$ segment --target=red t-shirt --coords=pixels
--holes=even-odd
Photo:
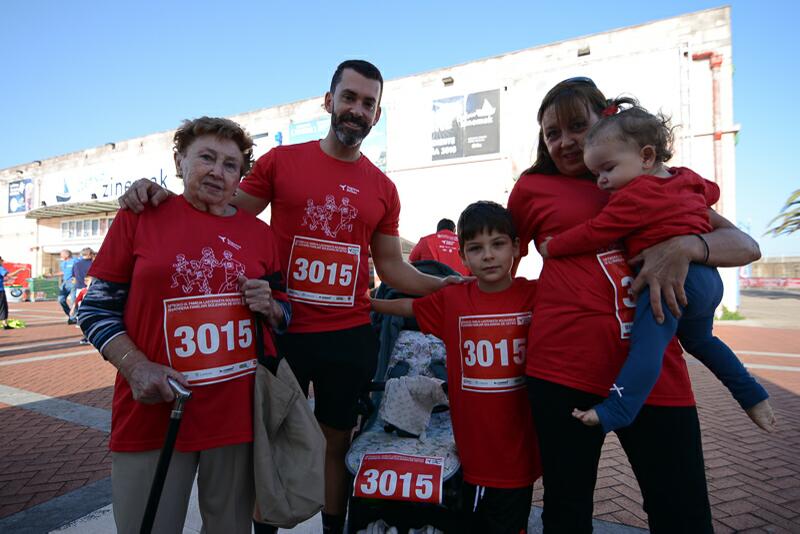
[[[103,280],[131,285],[123,316],[127,335],[153,362],[172,366],[206,384],[192,387],[193,395],[186,405],[176,447],[182,451],[195,451],[252,441],[253,395],[255,346],[252,316],[242,304],[237,282],[239,275],[255,278],[280,272],[275,241],[271,230],[264,222],[241,210],[231,217],[220,217],[196,210],[181,195],[170,198],[156,209],[148,209],[138,215],[126,210],[119,211],[90,270],[90,275]],[[115,385],[112,412],[111,450],[121,452],[150,450],[162,447],[172,403],[144,404],[133,400],[128,382],[118,372]],[[275,350],[269,332],[265,330],[265,354],[274,356]],[[287,299],[279,292],[273,292],[276,298]]]
[[[635,301],[628,292],[633,276],[620,249],[610,248],[604,252],[548,259],[544,264],[539,280],[538,295],[528,343],[530,350],[526,371],[528,375],[596,394],[606,396],[627,356],[629,336],[635,311]],[[608,193],[599,190],[592,180],[558,175],[527,174],[520,177],[510,195],[508,205],[519,235],[522,256],[527,255],[530,240],[540,243],[548,236],[558,235],[598,214],[608,201]],[[666,352],[660,377],[647,400],[647,405],[688,406],[695,404],[685,361],[677,340],[673,339]]]
[[[541,474],[540,456],[525,385],[525,345],[531,319],[537,283],[516,277],[511,287],[502,292],[488,293],[481,291],[475,281],[449,286],[413,302],[414,313],[421,330],[441,338],[445,344],[447,355],[448,393],[455,440],[467,483],[499,488],[517,488],[532,484]]]
[[[444,229],[439,232],[422,237],[412,250],[409,256],[409,261],[433,260],[447,265],[457,272],[465,276],[470,274],[469,270],[464,266],[459,254],[459,245],[458,238],[455,233],[449,230]]]
[[[319,332],[346,329],[369,323],[369,246],[374,233],[398,236],[400,204],[395,185],[364,156],[354,162],[346,162],[330,157],[321,150],[318,140],[307,143],[276,147],[260,158],[240,186],[243,191],[271,202],[271,226],[277,238],[281,265],[286,277],[288,294],[293,303],[293,316],[289,332]]]
[[[642,250],[675,236],[706,233],[711,231],[707,209],[719,200],[720,190],[716,183],[704,179],[689,169],[679,167],[672,169],[673,177],[665,179],[649,175],[639,176],[611,195],[607,204],[599,214],[588,221],[554,237],[548,244],[548,254],[554,257],[591,252],[623,239],[629,258],[639,254]]]

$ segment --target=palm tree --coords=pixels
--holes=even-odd
[[[770,234],[774,236],[787,235],[800,230],[800,189],[795,191],[790,195],[780,213],[770,221],[769,225],[775,225],[766,231],[764,235]]]

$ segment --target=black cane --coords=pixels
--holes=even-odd
[[[185,388],[169,376],[167,380],[175,395],[175,399],[164,444],[160,454],[139,534],[150,534],[154,521],[177,436],[183,412],[183,405],[191,396],[191,392]]]

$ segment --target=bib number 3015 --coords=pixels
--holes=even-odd
[[[629,338],[631,333],[635,314],[636,302],[631,292],[631,287],[634,279],[631,271],[621,251],[615,250],[596,255],[598,260],[614,291],[615,307],[615,314],[620,326],[620,338],[625,339]]]
[[[295,236],[290,255],[287,291],[289,298],[296,301],[329,306],[353,306],[360,259],[360,246],[300,236]]]
[[[363,456],[354,486],[354,496],[400,501],[423,502],[441,504],[443,458],[415,456],[396,453],[370,453]]]
[[[462,389],[483,393],[499,393],[525,388],[525,378],[526,344],[528,331],[532,316],[531,312],[519,312],[519,313],[464,316],[459,317],[459,330],[461,354]]]
[[[167,354],[170,366],[183,373],[191,385],[197,386],[229,380],[255,372],[256,360],[254,341],[254,327],[250,311],[245,305],[241,293],[206,295],[168,299],[164,300],[164,330]]]

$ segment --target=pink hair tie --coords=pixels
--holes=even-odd
[[[601,112],[602,117],[608,117],[616,114],[619,110],[618,106],[616,104],[612,104],[608,106]]]

